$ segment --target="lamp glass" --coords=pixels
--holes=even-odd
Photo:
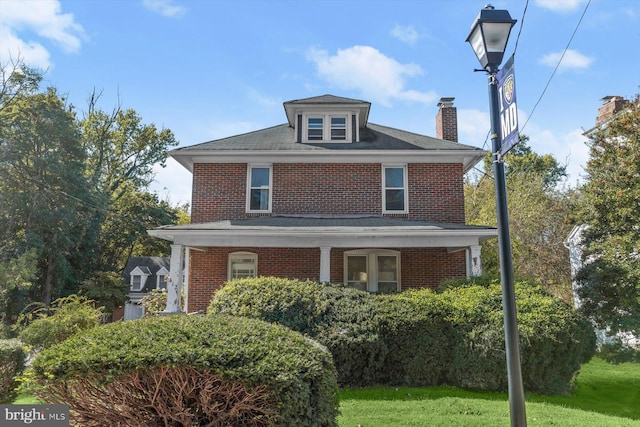
[[[489,22],[483,22],[482,26],[486,48],[488,52],[497,52],[504,53],[511,29],[513,25],[511,22],[503,22],[499,23]]]
[[[482,28],[480,24],[476,24],[468,38],[468,42],[470,43],[473,50],[477,57],[482,64],[484,58],[486,55],[486,50],[484,44],[484,39],[482,35]]]

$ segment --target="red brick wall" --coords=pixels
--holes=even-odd
[[[228,253],[244,251],[258,254],[258,274],[262,276],[273,276],[317,280],[319,276],[320,250],[315,248],[295,248],[291,249],[271,248],[209,248],[205,251],[190,251],[190,266],[188,306],[190,312],[206,309],[215,290],[222,286],[227,280]],[[435,288],[446,278],[466,278],[466,260],[464,251],[448,253],[446,249],[434,248],[394,248],[401,252],[401,277],[402,289],[429,287]],[[331,263],[330,276],[332,282],[343,283],[344,252],[357,248],[332,248],[331,253]]]
[[[272,214],[347,214],[382,215],[381,164],[273,164]],[[412,219],[456,223],[464,223],[463,177],[462,164],[410,164],[408,168],[409,194],[409,214],[400,216]],[[257,214],[246,214],[246,186],[247,164],[193,164],[193,186],[191,218],[194,223],[251,217]]]

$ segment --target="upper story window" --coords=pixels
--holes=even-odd
[[[331,117],[331,140],[346,140],[347,122],[347,117]]]
[[[306,114],[303,123],[304,128],[302,134],[304,135],[303,142],[351,142],[351,125],[348,114]]]
[[[383,204],[383,213],[408,213],[407,169],[405,165],[383,165],[382,170],[382,184],[383,192],[382,196]]]
[[[247,208],[247,212],[271,212],[271,193],[272,169],[270,165],[248,165]]]
[[[228,263],[228,280],[243,278],[257,277],[257,254],[246,252],[237,252],[229,254]]]

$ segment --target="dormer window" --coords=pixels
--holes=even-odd
[[[349,120],[349,114],[327,114],[316,113],[312,114],[305,114],[302,122],[304,127],[302,132],[303,138],[303,142],[352,142],[351,120]]]
[[[315,140],[323,141],[323,132],[324,128],[323,121],[323,117],[308,117],[307,128],[307,136],[308,140],[317,141]]]
[[[347,121],[346,117],[331,117],[331,140],[346,140]]]
[[[138,266],[132,270],[130,274],[130,283],[129,283],[131,291],[138,292],[142,291],[145,286],[147,279],[151,274],[151,272],[148,267],[144,266]]]

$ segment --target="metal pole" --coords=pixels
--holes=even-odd
[[[493,166],[495,186],[499,252],[501,276],[507,369],[511,423],[511,427],[523,427],[527,426],[521,368],[514,284],[512,257],[510,241],[504,165],[501,156],[502,141],[499,108],[497,73],[499,67],[491,65],[489,69],[489,89]]]

